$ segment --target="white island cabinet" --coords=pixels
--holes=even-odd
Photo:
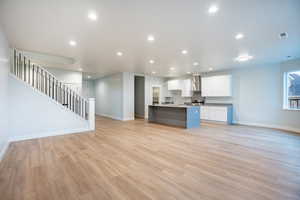
[[[224,122],[228,124],[232,124],[233,113],[232,110],[232,105],[204,105],[200,107],[200,116],[201,120],[207,120],[211,121]]]

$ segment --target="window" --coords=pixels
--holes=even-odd
[[[284,91],[285,89],[284,102],[284,108],[287,109],[300,110],[300,71],[295,71],[293,72],[289,72],[285,74],[285,86]]]

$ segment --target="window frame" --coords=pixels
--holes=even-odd
[[[292,70],[290,71],[284,72],[283,76],[284,74],[283,81],[284,81],[283,86],[283,109],[285,110],[296,111],[300,111],[300,108],[292,108],[290,107],[288,97],[289,97],[288,92],[289,92],[288,89],[288,77],[290,73],[299,72],[300,72],[300,70]]]

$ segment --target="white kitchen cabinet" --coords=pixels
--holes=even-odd
[[[182,80],[170,80],[166,83],[168,83],[168,90],[182,90]]]
[[[200,119],[214,121],[225,122],[229,124],[232,124],[232,106],[201,106],[200,109]]]
[[[232,79],[231,75],[223,75],[219,76],[203,77],[201,80],[201,86],[202,96],[207,97],[223,97],[232,96]]]
[[[186,79],[182,81],[182,89],[181,96],[184,97],[192,97],[193,94],[192,89],[192,80],[190,79]]]
[[[169,90],[168,89],[168,82],[165,82],[162,87],[162,94],[163,92],[162,96],[165,97],[172,97],[171,91]]]

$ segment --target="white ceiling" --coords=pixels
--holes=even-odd
[[[77,70],[80,66],[86,72],[100,76],[122,71],[128,71],[140,73],[150,73],[155,70],[159,76],[183,75],[188,71],[207,71],[211,66],[215,70],[219,70],[250,65],[256,65],[281,62],[287,60],[287,56],[294,58],[300,57],[300,0],[294,0],[50,0],[0,0],[0,23],[2,24],[12,46],[26,50],[73,58],[77,61],[74,65],[58,65],[63,68]],[[244,52],[254,57],[251,61],[241,64],[233,59]],[[212,16],[207,11],[212,4],[219,6],[219,12]],[[98,21],[92,21],[87,18],[89,11],[95,11],[98,15]],[[288,39],[281,41],[277,35],[282,32],[288,32]],[[245,38],[241,40],[235,40],[234,36],[240,32],[244,34]],[[147,42],[148,34],[153,34],[156,40],[152,43]],[[69,44],[70,39],[77,41],[77,46],[72,48]],[[120,57],[116,56],[116,51],[122,51],[124,55]],[[180,54],[183,49],[189,50],[187,55]],[[200,63],[196,68],[191,64],[196,61]],[[155,60],[155,64],[149,64],[150,59]],[[174,72],[170,72],[170,67],[175,67]]]

